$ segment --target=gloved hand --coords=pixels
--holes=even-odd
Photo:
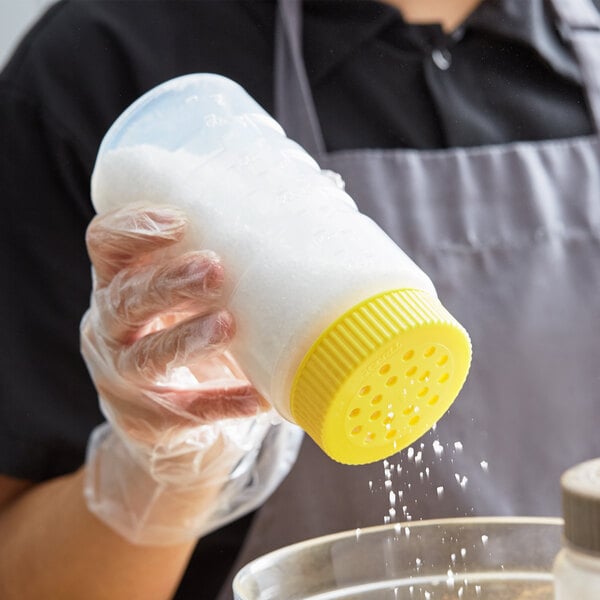
[[[276,487],[295,461],[301,438],[299,429],[279,419],[268,404],[245,378],[225,349],[235,330],[233,317],[221,304],[223,269],[216,254],[206,251],[181,252],[178,247],[187,226],[185,215],[173,208],[132,206],[94,218],[87,231],[88,250],[93,266],[94,286],[90,306],[81,323],[81,348],[107,421],[92,434],[88,448],[85,494],[90,510],[131,542],[145,544],[172,544],[195,538],[257,507]]]

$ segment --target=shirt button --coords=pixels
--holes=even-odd
[[[448,49],[445,48],[441,49],[436,48],[432,51],[431,56],[433,62],[439,69],[444,71],[450,68],[452,60],[452,56]]]
[[[453,41],[458,42],[462,40],[465,34],[466,29],[467,28],[463,25],[455,29],[450,35]]]

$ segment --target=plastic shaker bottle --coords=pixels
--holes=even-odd
[[[600,458],[580,464],[566,471],[561,479],[564,525],[563,540],[563,548],[559,553],[554,563],[555,600],[596,600],[600,599]]]
[[[462,387],[470,364],[471,350],[468,334],[438,301],[432,282],[372,220],[362,214],[334,176],[322,169],[237,83],[215,74],[194,74],[170,80],[140,97],[116,120],[101,143],[92,179],[92,200],[99,213],[134,202],[177,205],[187,212],[192,224],[179,250],[211,249],[220,256],[226,273],[225,296],[236,321],[236,335],[230,351],[249,379],[283,417],[301,426],[332,459],[349,464],[362,464],[388,457],[420,437],[443,415]]]

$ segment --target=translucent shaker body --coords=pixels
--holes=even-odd
[[[345,463],[361,463],[378,460],[411,443],[436,422],[461,388],[471,359],[468,335],[438,302],[432,282],[372,220],[361,214],[348,194],[301,147],[286,137],[280,126],[237,84],[219,75],[197,74],[171,80],[146,93],[121,115],[106,134],[99,151],[92,180],[92,200],[99,213],[134,202],[177,205],[186,211],[192,222],[181,249],[211,249],[220,256],[226,271],[225,298],[236,320],[236,335],[230,351],[247,376],[284,418],[302,425],[330,456]],[[411,367],[409,353],[424,355],[415,363],[421,376],[427,372],[448,382],[440,392],[427,385],[399,381]]]
[[[555,590],[555,600],[598,600],[600,596],[600,555],[594,556],[569,548],[563,548],[556,558],[554,566]]]

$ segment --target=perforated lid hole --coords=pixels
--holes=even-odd
[[[424,354],[424,356],[428,358],[432,356],[435,353],[436,349],[434,346],[431,346]]]
[[[379,373],[380,375],[384,375],[390,371],[391,367],[391,365],[389,364],[385,364],[379,369]]]
[[[407,361],[413,358],[414,354],[414,352],[413,350],[409,350],[402,357],[404,361]]]
[[[370,415],[370,420],[373,421],[378,420],[381,416],[381,411],[376,411]]]
[[[393,429],[386,433],[386,439],[390,440],[397,436],[397,430]]]
[[[353,428],[351,432],[352,435],[357,435],[362,431],[362,427],[361,426],[357,426]]]
[[[434,395],[428,402],[428,404],[432,406],[436,404],[439,400],[439,395]]]
[[[371,390],[371,387],[367,385],[368,386],[363,386],[359,391],[359,396],[362,397],[363,397],[369,394]]]
[[[442,366],[448,361],[448,355],[443,355],[436,363],[437,365]]]
[[[449,378],[449,374],[447,373],[443,373],[438,380],[439,383],[445,383]]]
[[[393,377],[388,378],[385,385],[389,387],[390,387],[396,384],[398,378],[395,376],[391,376]]]
[[[382,401],[383,397],[381,394],[377,394],[377,395],[373,397],[371,401],[371,405],[376,405],[380,403]]]
[[[352,410],[349,415],[351,418],[355,418],[359,416],[361,412],[362,411],[358,408],[356,408]]]
[[[417,425],[420,420],[420,416],[416,415],[410,419],[409,424],[410,426],[414,426]]]

